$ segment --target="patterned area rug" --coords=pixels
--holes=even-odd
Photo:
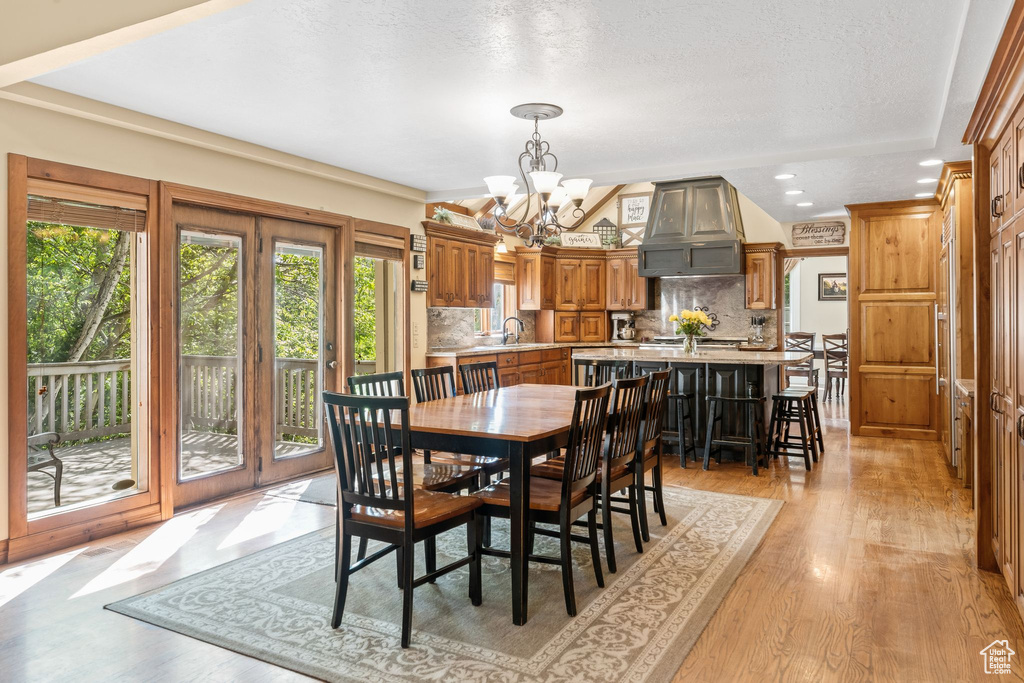
[[[335,631],[329,627],[333,597],[334,531],[330,527],[175,582],[162,588],[109,605],[108,609],[317,678],[332,681],[598,681],[668,681],[677,670],[778,513],[781,501],[674,488],[665,488],[669,525],[663,528],[652,514],[651,539],[643,554],[636,553],[625,515],[614,516],[618,573],[606,576],[606,589],[597,589],[586,545],[574,547],[575,579],[579,612],[576,618],[566,616],[559,567],[539,564],[530,565],[530,620],[522,627],[512,625],[508,561],[484,557],[483,606],[473,607],[468,598],[468,570],[464,568],[416,589],[411,649],[400,649],[401,593],[396,587],[396,563],[387,557],[353,576],[342,627]],[[438,565],[466,553],[465,531],[455,529],[438,538]],[[496,519],[492,537],[495,547],[508,547],[507,526]],[[537,553],[558,555],[556,540],[537,536]],[[417,556],[418,576],[423,572],[422,557]]]

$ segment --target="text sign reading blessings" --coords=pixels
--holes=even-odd
[[[840,221],[826,222],[794,224],[792,228],[792,241],[793,247],[831,246],[841,246],[845,243],[846,225]]]

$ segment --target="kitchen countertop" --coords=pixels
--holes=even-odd
[[[438,358],[483,355],[538,350],[566,348],[585,348],[624,349],[654,346],[654,342],[610,342],[601,342],[524,343],[505,345],[486,345],[452,348],[435,348],[427,352],[424,356]],[[737,348],[745,353],[761,351],[771,351],[777,347],[773,344],[757,345],[742,344]],[[671,350],[673,345],[659,345]]]
[[[814,357],[809,353],[786,351],[773,351],[767,352],[724,349],[708,349],[702,350],[698,347],[697,354],[692,354],[673,348],[660,349],[618,348],[585,350],[573,353],[573,359],[592,360],[611,360],[615,359],[634,360],[647,360],[686,363],[712,363],[772,366],[786,364],[798,364]]]

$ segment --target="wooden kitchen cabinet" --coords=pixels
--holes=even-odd
[[[494,265],[494,246],[498,239],[493,233],[471,230],[424,220],[423,225],[427,236],[428,244],[427,255],[428,307],[454,307],[489,308],[493,303]]]
[[[598,259],[585,259],[580,262],[580,283],[579,287],[580,295],[580,310],[589,311],[605,311],[606,290],[605,273],[606,263],[603,253]]]
[[[522,384],[543,384],[543,366],[539,363],[519,366],[519,382]]]
[[[638,258],[636,249],[610,250],[606,264],[606,310],[644,310],[648,308],[649,302],[653,302],[653,280],[638,275]]]
[[[778,275],[776,266],[778,254],[783,245],[779,243],[751,243],[745,245],[745,308],[753,310],[769,310],[777,308]]]
[[[585,312],[580,314],[580,325],[579,323],[580,334],[579,341],[586,342],[602,342],[607,341],[607,315],[603,312]]]
[[[556,261],[555,268],[555,311],[575,311],[581,308],[581,261],[565,259]]]
[[[580,317],[578,313],[566,312],[559,311],[554,313],[554,342],[568,342],[581,341],[580,336]]]
[[[521,310],[537,311],[542,310],[553,310],[555,305],[554,281],[555,273],[554,258],[541,248],[529,248],[521,247],[516,249],[516,274],[517,308]]]

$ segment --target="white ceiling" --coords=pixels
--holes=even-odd
[[[619,0],[450,1],[398,0],[254,0],[248,4],[139,41],[34,79],[36,83],[429,191],[431,200],[456,199],[481,193],[483,175],[510,173],[533,124],[509,116],[509,107],[527,101],[551,101],[565,107],[565,116],[540,125],[567,175],[593,177],[597,186],[720,172],[779,221],[790,221],[837,213],[846,203],[907,198],[935,187],[913,182],[938,172],[916,166],[924,158],[965,159],[971,154],[959,142],[1012,0],[765,0],[630,2]],[[771,177],[786,170],[798,176],[782,183]],[[781,192],[792,187],[806,192],[793,198]],[[796,201],[813,201],[813,208],[796,208]]]

